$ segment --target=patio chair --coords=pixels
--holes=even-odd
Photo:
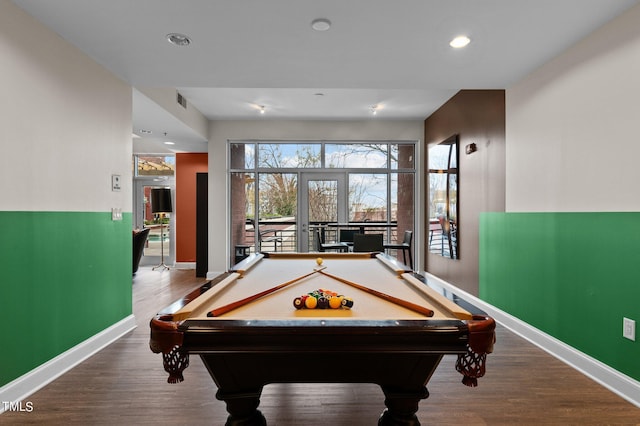
[[[278,250],[278,242],[282,248],[283,239],[281,235],[281,231],[274,229],[267,229],[261,230],[258,224],[256,224],[255,220],[250,220],[253,226],[255,231],[258,235],[258,252],[262,251],[262,244],[266,242],[267,243],[273,242],[274,246],[274,251],[277,252]]]
[[[403,258],[403,262],[406,266],[407,262],[406,255],[408,252],[409,261],[409,265],[413,271],[413,263],[411,250],[412,238],[412,231],[408,230],[405,230],[404,235],[403,242],[396,244],[384,244],[384,250],[402,250]]]
[[[358,233],[354,235],[354,241],[353,252],[384,252],[383,234],[364,234]]]
[[[324,243],[322,237],[320,229],[316,229],[314,235],[314,239],[316,251],[320,252],[324,252],[328,250],[335,250],[341,252],[348,252],[348,244],[339,242],[337,243]]]

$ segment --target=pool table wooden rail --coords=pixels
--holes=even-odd
[[[310,336],[305,342],[296,341],[296,350],[305,352],[343,350],[347,348],[354,351],[363,352],[374,350],[396,352],[408,351],[429,352],[423,343],[426,338],[436,346],[443,345],[442,349],[452,353],[462,353],[461,347],[467,346],[476,354],[486,354],[493,351],[495,321],[481,312],[468,312],[457,303],[443,297],[425,283],[423,277],[389,256],[373,253],[322,253],[323,259],[379,259],[398,276],[430,295],[435,303],[441,304],[459,319],[443,319],[396,320],[392,319],[360,320],[354,319],[342,320],[328,317],[281,320],[251,320],[216,318],[216,321],[188,318],[192,310],[190,303],[199,298],[201,302],[213,296],[208,295],[233,280],[235,274],[244,275],[264,258],[289,259],[315,259],[319,255],[315,253],[279,253],[275,255],[257,253],[234,266],[231,270],[195,289],[185,296],[159,312],[150,322],[151,333],[150,346],[153,352],[167,354],[177,347],[187,346],[191,352],[222,350],[235,350],[255,353],[274,350],[289,351],[288,343],[294,336],[303,335]],[[354,338],[373,334],[377,337],[373,340]],[[329,346],[324,343],[329,335],[335,344]],[[212,343],[212,334],[216,337]]]
[[[385,352],[392,353],[413,352],[428,353],[435,352],[435,348],[452,354],[465,353],[464,347],[468,342],[468,325],[461,321],[439,320],[430,321],[408,320],[344,320],[334,319],[325,321],[319,319],[282,321],[256,320],[252,321],[232,320],[219,321],[213,325],[208,321],[197,320],[187,321],[178,326],[178,332],[184,333],[182,344],[188,347],[190,353],[214,352],[215,350],[254,353],[278,352],[285,353],[346,352],[357,353]],[[214,333],[216,342],[211,342]]]

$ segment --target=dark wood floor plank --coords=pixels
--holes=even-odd
[[[0,425],[223,425],[227,416],[224,404],[215,398],[216,387],[198,357],[192,357],[190,366],[185,372],[185,383],[171,385],[167,383],[160,356],[151,352],[148,347],[149,321],[153,315],[205,280],[195,277],[195,271],[174,270],[161,272],[142,267],[134,277],[133,286],[134,310],[137,328],[28,398],[34,408],[32,412],[6,412],[0,416]],[[446,356],[427,386],[432,396],[420,403],[418,415],[423,425],[453,426],[520,425],[640,425],[640,409],[631,404],[499,325],[495,351],[488,359],[487,376],[481,379],[477,388],[469,388],[462,385],[460,376],[454,369],[455,357]],[[365,384],[273,384],[265,387],[260,407],[270,426],[328,425],[337,426],[375,425],[384,406],[382,393],[377,386]]]

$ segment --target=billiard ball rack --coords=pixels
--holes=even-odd
[[[325,289],[318,289],[307,294],[294,298],[293,305],[296,309],[351,309],[354,304],[353,299]]]

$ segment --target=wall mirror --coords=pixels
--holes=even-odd
[[[459,184],[458,175],[458,135],[454,135],[439,143],[431,146],[428,151],[429,189],[428,199],[429,203],[428,244],[429,252],[453,259],[458,259],[458,188]]]

